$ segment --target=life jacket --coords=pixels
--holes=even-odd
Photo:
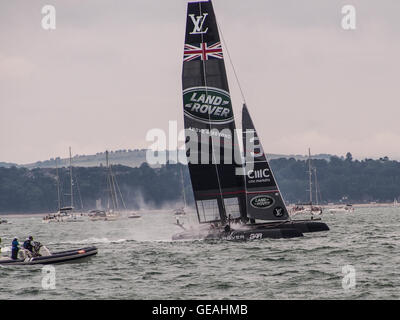
[[[23,247],[28,250],[31,251],[32,251],[33,247],[30,240],[26,240],[23,244]]]
[[[18,248],[19,242],[17,241],[13,241],[12,244],[12,248],[14,249]]]

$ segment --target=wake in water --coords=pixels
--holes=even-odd
[[[50,242],[49,245],[69,244],[78,245],[104,244],[121,243],[129,241],[133,241],[134,239],[128,240],[130,239],[121,239],[111,240],[107,238],[97,238],[93,237],[91,238],[79,240],[72,240],[60,242]]]

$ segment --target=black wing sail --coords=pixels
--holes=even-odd
[[[265,155],[260,141],[246,105],[243,105],[242,114],[243,143],[246,154],[246,193],[247,217],[252,219],[269,220],[288,220],[289,216],[277,184]]]
[[[188,2],[188,5],[182,79],[183,93],[184,122],[186,133],[186,149],[190,174],[198,216],[200,222],[226,221],[229,217],[233,219],[238,219],[245,216],[245,208],[244,195],[245,191],[243,176],[237,173],[236,169],[242,166],[235,164],[235,159],[241,158],[238,148],[233,148],[236,136],[234,118],[225,67],[222,49],[215,16],[211,1]],[[225,154],[230,154],[231,161],[225,160]]]

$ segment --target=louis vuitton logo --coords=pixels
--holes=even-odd
[[[194,29],[193,30],[190,34],[203,34],[207,32],[208,30],[208,26],[203,32],[203,27],[205,20],[208,15],[208,13],[205,13],[202,15],[194,17],[196,16],[193,14],[189,14],[189,16],[191,19],[194,25]]]

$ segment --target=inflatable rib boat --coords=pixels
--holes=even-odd
[[[28,257],[24,259],[20,257],[20,254],[18,259],[12,259],[9,257],[0,257],[0,266],[11,265],[23,265],[46,264],[53,264],[75,262],[82,262],[82,260],[93,256],[97,254],[97,247],[87,247],[83,248],[65,251],[53,253],[48,255],[44,255],[36,257]]]

